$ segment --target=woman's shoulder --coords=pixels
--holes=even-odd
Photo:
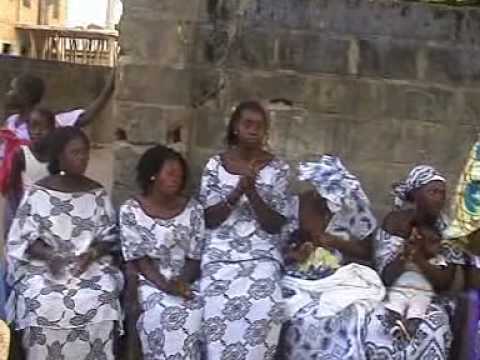
[[[409,236],[411,231],[411,225],[414,215],[414,210],[409,209],[407,210],[394,210],[387,214],[383,220],[382,229],[393,235],[399,236],[405,238]]]

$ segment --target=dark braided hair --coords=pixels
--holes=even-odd
[[[186,185],[188,177],[188,166],[181,154],[172,149],[162,145],[158,145],[147,150],[140,159],[137,165],[137,183],[144,195],[148,194],[151,189],[152,181],[152,177],[156,176],[161,170],[166,162],[172,160],[180,162],[183,169],[183,177],[182,192]]]
[[[88,146],[90,146],[90,142],[87,136],[81,129],[77,127],[63,127],[55,129],[48,137],[49,151],[48,149],[49,157],[48,170],[50,174],[55,175],[61,173],[60,163],[59,159],[66,147],[70,142],[76,139],[81,139]]]
[[[258,113],[262,116],[268,126],[268,118],[267,113],[263,106],[257,101],[250,100],[242,102],[238,105],[232,114],[227,128],[226,144],[229,146],[233,146],[238,144],[238,137],[235,133],[237,124],[241,117],[244,111],[250,111]]]

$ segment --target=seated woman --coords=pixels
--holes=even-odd
[[[370,317],[370,322],[366,325],[367,332],[365,342],[368,359],[421,359],[430,356],[437,359],[448,359],[452,335],[450,316],[453,312],[451,298],[439,294],[450,290],[455,274],[456,267],[451,263],[450,244],[443,242],[439,253],[443,255],[441,267],[438,262],[431,260],[431,254],[421,249],[422,241],[418,230],[413,230],[415,223],[440,232],[446,228],[441,214],[445,204],[446,192],[445,179],[432,167],[423,165],[413,168],[405,182],[395,185],[396,204],[400,208],[387,215],[381,228],[377,233],[375,244],[375,257],[376,267],[387,286],[390,299],[401,294],[411,299],[412,294],[425,295],[425,282],[430,284],[433,291],[429,293],[427,304],[409,303],[414,325],[409,332],[398,313],[393,310],[388,300],[385,306],[379,306]],[[408,203],[412,204],[410,208],[403,207]],[[406,282],[404,276],[408,278]]]
[[[325,154],[318,162],[301,164],[299,168],[300,178],[313,184],[316,190],[302,195],[299,199],[293,199],[291,226],[293,224],[293,240],[287,255],[286,276],[282,280],[288,320],[283,329],[282,340],[284,348],[280,350],[279,356],[287,359],[326,358],[356,358],[362,350],[361,325],[365,323],[365,316],[385,297],[385,290],[379,276],[370,268],[350,261],[350,259],[369,260],[370,254],[370,236],[376,228],[376,221],[370,210],[370,204],[357,178],[348,172],[338,158]]]
[[[201,351],[200,344],[201,338],[200,334],[203,302],[193,284],[199,278],[201,251],[204,238],[204,216],[202,208],[198,202],[183,195],[187,177],[187,166],[185,160],[176,152],[163,146],[157,146],[144,153],[137,166],[137,179],[142,191],[141,195],[127,200],[120,208],[120,226],[124,259],[136,270],[138,278],[138,289],[128,289],[138,293],[137,300],[130,296],[133,302],[129,306],[128,312],[139,302],[140,314],[137,324],[137,331],[142,345],[143,359],[198,359]]]
[[[14,305],[7,318],[15,324],[15,330],[23,332],[23,348],[26,358],[39,360],[56,359],[72,360],[77,359],[114,359],[114,345],[118,328],[122,318],[119,299],[123,286],[123,277],[115,260],[120,251],[115,214],[106,191],[102,186],[84,176],[89,160],[89,140],[79,128],[66,127],[56,130],[51,139],[49,166],[50,175],[30,187],[19,208],[11,228],[7,243],[8,277],[14,287],[9,300]]]

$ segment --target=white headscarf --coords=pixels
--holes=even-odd
[[[333,215],[332,219],[327,229],[328,232],[348,237],[352,236],[358,239],[362,239],[368,236],[375,230],[377,223],[370,207],[370,201],[362,188],[359,179],[349,172],[338,157],[330,155],[324,155],[317,161],[301,162],[298,167],[300,181],[308,181],[315,187],[317,191],[327,202],[329,209]]]

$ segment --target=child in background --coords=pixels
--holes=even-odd
[[[48,175],[47,165],[48,153],[48,136],[55,128],[55,116],[51,111],[44,109],[34,109],[31,113],[28,128],[28,132],[31,140],[29,145],[23,145],[19,147],[12,160],[11,169],[8,186],[6,190],[7,204],[5,214],[5,234],[7,234],[12,220],[24,192],[32,185]]]
[[[324,233],[332,216],[325,200],[314,190],[310,190],[293,199],[295,205],[292,207],[298,209],[298,216],[299,228],[292,235],[285,255],[286,273],[291,276],[308,280],[312,280],[325,277],[332,274],[340,265],[340,261],[336,255],[335,250],[323,248],[321,242],[321,236],[316,234]]]

